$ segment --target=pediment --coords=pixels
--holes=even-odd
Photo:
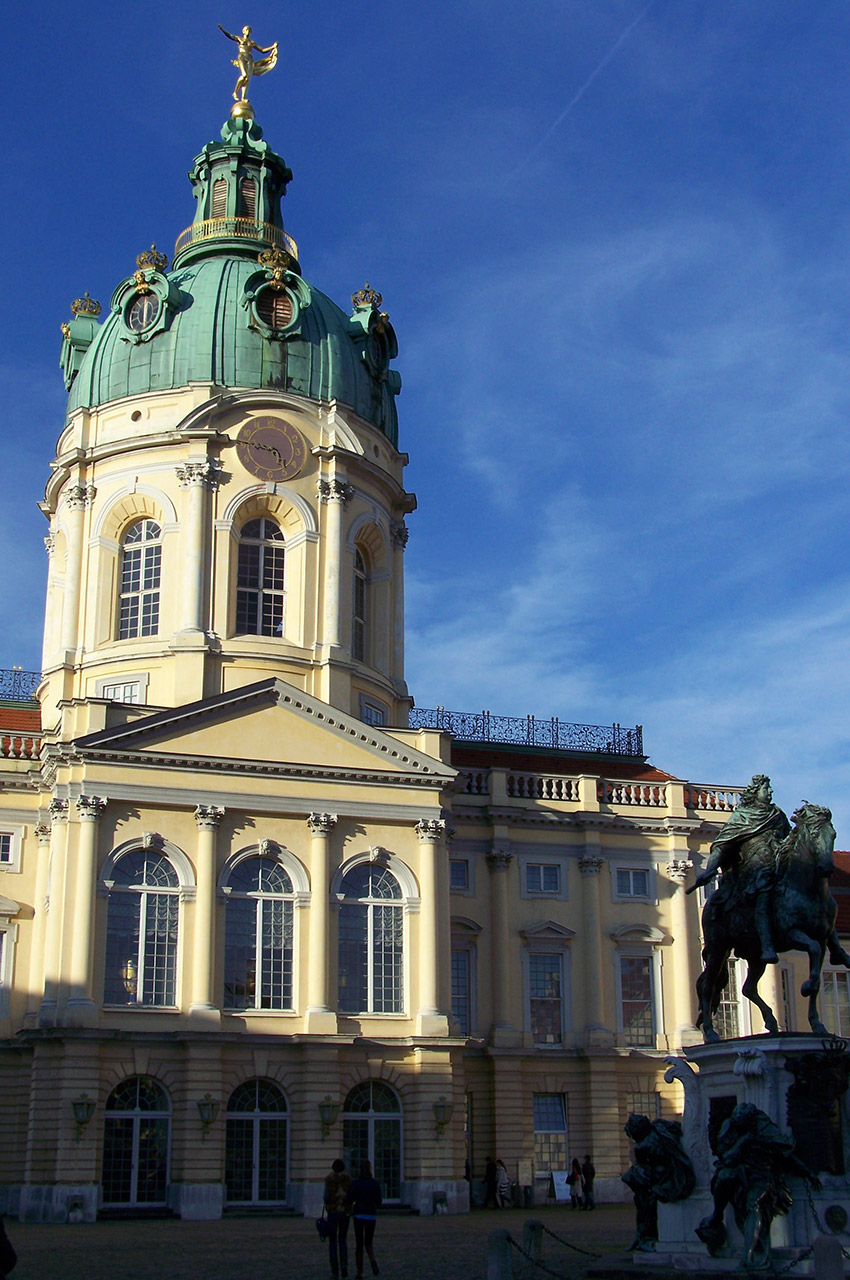
[[[20,905],[16,902],[0,894],[0,917],[10,918],[16,915],[20,909]]]
[[[639,922],[622,925],[611,933],[611,937],[617,944],[632,943],[657,945],[665,943],[666,936],[657,926]]]
[[[527,942],[538,943],[548,941],[563,944],[567,943],[575,937],[575,931],[552,920],[542,920],[520,931],[520,936]]]
[[[453,779],[456,771],[439,760],[414,749],[382,729],[367,724],[276,678],[270,679],[161,712],[129,724],[108,728],[75,740],[74,751],[85,759],[133,760],[138,759],[187,760],[203,768],[204,763],[224,771],[275,772],[288,765],[312,768],[317,776],[339,776],[419,778],[441,786]]]

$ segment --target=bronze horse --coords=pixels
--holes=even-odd
[[[776,849],[776,881],[771,904],[772,933],[778,952],[803,951],[809,955],[809,976],[801,987],[801,994],[809,999],[808,1020],[814,1034],[829,1035],[819,1016],[817,1003],[822,965],[828,949],[831,964],[850,967],[850,956],[841,947],[835,929],[837,905],[829,891],[828,878],[834,872],[833,851],[836,834],[830,809],[806,802],[792,816],[794,827]],[[712,1020],[728,981],[728,962],[733,952],[748,962],[748,973],[741,992],[760,1009],[768,1033],[779,1032],[773,1009],[758,995],[758,984],[766,968],[755,924],[753,896],[736,892],[735,871],[732,867],[722,877],[732,876],[730,892],[723,892],[723,884],[703,908],[703,970],[696,984],[699,1008],[696,1026],[701,1026],[706,1043],[720,1040]]]

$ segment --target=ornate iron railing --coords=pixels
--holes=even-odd
[[[293,259],[298,260],[298,245],[289,234],[274,225],[251,218],[239,217],[232,218],[222,217],[209,219],[193,224],[184,230],[177,239],[174,251],[174,258],[189,245],[209,239],[224,238],[250,239],[264,242],[285,250]]]
[[[418,729],[436,729],[449,732],[460,740],[557,748],[563,750],[596,752],[627,756],[643,756],[642,726],[624,728],[618,724],[604,726],[570,723],[555,718],[540,720],[533,716],[521,717],[497,716],[485,711],[478,713],[458,713],[438,707],[434,709],[414,708],[410,714],[410,727]]]
[[[16,666],[11,669],[0,669],[0,700],[25,701],[33,700],[36,689],[41,679],[41,672],[24,671]]]

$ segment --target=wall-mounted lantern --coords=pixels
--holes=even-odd
[[[323,1100],[318,1102],[322,1132],[322,1142],[329,1135],[331,1128],[336,1121],[340,1108],[338,1103],[334,1102],[328,1093]]]
[[[450,1123],[453,1113],[453,1105],[447,1101],[444,1095],[441,1095],[439,1099],[433,1103],[433,1107],[436,1125],[436,1135],[437,1141],[440,1141],[445,1127]]]
[[[216,1120],[219,1110],[220,1104],[208,1091],[202,1098],[197,1100],[197,1105],[202,1128],[202,1140],[205,1140],[212,1125]]]
[[[75,1142],[80,1142],[84,1130],[92,1118],[95,1108],[95,1101],[89,1098],[88,1093],[83,1093],[71,1101],[74,1121],[77,1127]]]

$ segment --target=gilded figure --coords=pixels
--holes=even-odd
[[[252,30],[251,26],[243,26],[241,36],[231,34],[218,24],[219,28],[228,38],[236,43],[238,48],[237,58],[233,60],[233,64],[240,73],[233,93],[234,101],[247,101],[247,90],[252,77],[263,75],[276,67],[278,55],[278,41],[267,47],[261,47],[251,39]],[[256,60],[253,56],[255,52],[270,55]]]

